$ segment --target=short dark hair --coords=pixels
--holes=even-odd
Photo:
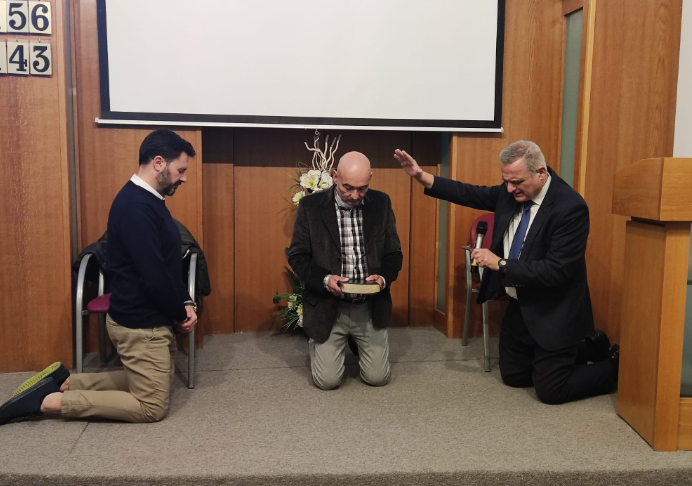
[[[179,157],[184,152],[190,157],[194,157],[196,153],[192,145],[173,131],[166,129],[158,129],[148,134],[140,146],[139,157],[139,165],[146,165],[157,156],[163,157],[167,163]]]

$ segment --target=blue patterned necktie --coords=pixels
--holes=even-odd
[[[533,201],[529,200],[524,203],[521,220],[514,236],[510,249],[508,259],[518,259],[526,234],[530,219],[530,212]]]

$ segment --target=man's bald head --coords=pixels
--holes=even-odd
[[[349,174],[355,172],[362,172],[369,174],[371,170],[370,161],[365,155],[359,152],[354,151],[344,154],[339,161],[337,167],[337,172],[344,175],[348,172]]]
[[[353,206],[360,204],[367,192],[372,174],[370,162],[368,158],[362,153],[353,151],[345,154],[340,158],[337,168],[333,176],[334,183],[336,184],[338,193],[342,200],[347,204]]]

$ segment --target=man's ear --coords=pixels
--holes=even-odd
[[[157,173],[162,172],[165,168],[167,164],[166,160],[161,156],[157,156],[152,159],[152,166]]]
[[[336,183],[338,179],[337,171],[335,169],[332,174],[332,178],[334,183]]]

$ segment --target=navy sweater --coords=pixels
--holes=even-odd
[[[180,234],[163,200],[129,180],[115,198],[111,207],[108,220],[108,240],[106,252],[106,261],[111,293],[109,315],[117,324],[130,328],[149,328],[173,325],[173,321],[183,322],[187,317],[184,302],[190,298],[182,279],[181,239]]]

